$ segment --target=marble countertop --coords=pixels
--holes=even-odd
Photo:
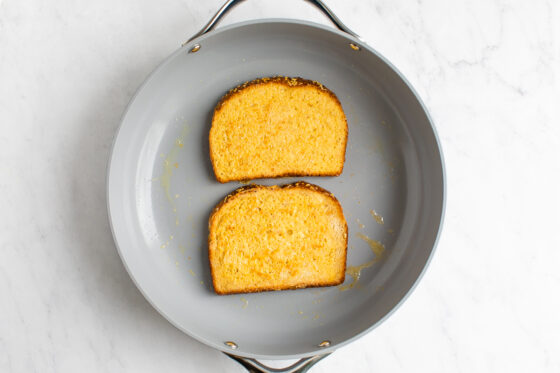
[[[439,132],[447,165],[448,195],[446,219],[438,250],[423,280],[406,303],[374,332],[342,348],[315,366],[312,372],[490,372],[559,372],[560,368],[560,56],[560,3],[556,1],[443,1],[326,1],[342,20],[402,71],[424,99]],[[207,21],[223,0],[116,1],[30,1],[0,0],[0,295],[0,372],[181,372],[185,371],[242,372],[242,368],[224,355],[189,338],[164,320],[142,297],[123,268],[110,233],[105,206],[105,169],[113,135],[127,102],[152,69]],[[323,17],[303,1],[248,1],[231,14],[223,24],[254,18],[271,17],[299,18],[329,24]]]

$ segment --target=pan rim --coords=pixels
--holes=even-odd
[[[188,42],[164,58],[150,73],[139,86],[130,100],[120,119],[119,124],[114,134],[106,168],[106,191],[107,211],[110,228],[117,251],[128,274],[136,287],[152,307],[172,325],[197,341],[224,353],[233,354],[241,357],[268,360],[281,360],[298,359],[321,354],[328,354],[364,336],[380,325],[398,309],[415,290],[431,262],[437,247],[443,229],[446,207],[447,191],[446,168],[441,143],[431,116],[420,96],[413,86],[397,68],[381,54],[364,41],[337,29],[313,22],[286,18],[265,18],[234,23],[210,32]],[[365,329],[351,337],[325,348],[318,348],[310,352],[288,355],[268,355],[232,350],[223,345],[214,342],[201,335],[197,334],[175,322],[164,310],[160,309],[157,305],[143,289],[126,260],[117,238],[111,208],[111,190],[110,185],[112,165],[115,157],[115,146],[121,132],[125,118],[136,100],[137,96],[162,68],[180,53],[207,39],[238,28],[262,23],[305,26],[342,36],[351,42],[356,43],[366,51],[373,54],[391,69],[406,86],[417,100],[429,123],[436,144],[442,176],[441,193],[442,207],[438,227],[431,250],[419,274],[405,294],[385,315]]]

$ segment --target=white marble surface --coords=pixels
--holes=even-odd
[[[327,0],[344,21],[397,66],[409,78],[431,111],[441,138],[447,165],[449,191],[447,217],[438,250],[425,278],[403,307],[371,334],[343,348],[314,367],[313,372],[491,372],[560,372],[560,2],[553,0],[526,1],[486,0],[361,1]],[[136,289],[123,268],[112,241],[105,208],[105,168],[112,137],[127,102],[149,72],[209,18],[223,0],[115,1],[34,1],[0,0],[0,297],[0,372],[124,372],[243,371],[235,362],[182,334],[155,312]],[[300,1],[253,1],[239,7],[224,23],[265,16],[296,17],[328,24],[315,10]]]

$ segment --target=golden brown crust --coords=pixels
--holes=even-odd
[[[314,172],[298,173],[294,172],[294,173],[288,172],[290,173],[272,174],[260,174],[252,175],[251,178],[245,179],[223,179],[218,176],[215,171],[215,167],[213,161],[212,162],[215,175],[217,181],[221,183],[226,183],[232,181],[249,181],[255,179],[272,178],[272,179],[288,177],[319,177],[338,176],[342,173],[343,169],[344,159],[340,169],[333,173],[323,173],[319,172],[315,173]],[[212,159],[212,154],[211,156],[211,161]]]
[[[220,99],[213,112],[212,125],[216,114],[229,99],[243,90],[251,86],[272,83],[278,83],[293,87],[313,86],[329,94],[336,102],[342,112],[344,111],[339,99],[335,94],[321,83],[299,77],[294,77],[277,76],[273,77],[268,77],[258,78],[244,83],[231,89]],[[346,149],[348,137],[348,125],[346,116],[344,115],[345,126],[344,149],[341,166],[337,171],[332,173],[308,172],[304,173],[293,172],[278,174],[257,174],[248,179],[273,178],[311,176],[338,176],[342,173],[345,161]],[[223,179],[217,175],[215,161],[212,152],[210,151],[210,157],[215,177],[218,182],[225,183],[232,181],[245,181],[242,179]],[[212,140],[209,135],[209,149],[213,148]]]
[[[244,291],[236,291],[224,292],[218,291],[214,285],[214,279],[213,282],[214,290],[216,294],[221,295],[229,295],[242,294],[257,293],[269,291],[297,290],[298,289],[312,288],[321,287],[336,286],[342,284],[344,281],[344,275],[341,281],[330,283],[325,283],[309,284],[305,286],[297,287],[298,286],[289,287],[285,287],[279,288],[281,287],[261,288],[248,288]]]
[[[276,77],[264,77],[255,79],[244,83],[229,90],[220,100],[216,106],[215,111],[218,111],[223,105],[223,104],[233,96],[246,88],[251,86],[272,83],[279,83],[291,87],[313,86],[327,93],[342,107],[338,98],[334,93],[322,84],[318,82],[298,77],[274,76]]]
[[[348,228],[340,202],[335,198],[333,194],[325,189],[313,184],[302,181],[279,186],[248,185],[239,188],[235,190],[218,203],[212,211],[209,220],[208,251],[213,287],[215,292],[220,295],[224,295],[246,293],[253,293],[267,291],[288,290],[317,287],[335,286],[343,283],[345,279],[345,275],[347,262]],[[253,288],[249,288],[244,291],[222,292],[216,289],[212,256],[212,250],[210,250],[211,241],[210,238],[215,216],[220,209],[234,198],[242,194],[254,192],[260,189],[270,189],[273,188],[283,189],[288,188],[297,188],[311,190],[322,193],[334,202],[339,208],[339,217],[344,223],[345,231],[344,235],[346,240],[345,245],[344,266],[344,270],[341,275],[341,278],[334,282],[312,283],[299,287],[287,287]]]

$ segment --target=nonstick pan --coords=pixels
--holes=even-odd
[[[304,371],[321,358],[370,331],[395,310],[415,286],[432,255],[442,223],[445,197],[444,169],[442,155],[433,124],[418,95],[396,68],[342,24],[321,1],[309,1],[333,20],[337,29],[307,22],[281,19],[255,20],[213,30],[222,15],[239,1],[229,0],[203,30],[165,60],[145,81],[128,106],[115,139],[109,163],[107,187],[109,216],[115,241],[126,269],[146,299],[173,325],[199,341],[228,354],[252,371],[273,371],[254,359],[301,359],[297,364],[282,371]],[[341,202],[349,226],[348,269],[345,284],[337,287],[219,296],[213,292],[207,253],[208,217],[213,207],[225,196],[242,185],[235,182],[221,184],[215,181],[209,157],[208,135],[213,108],[227,90],[248,80],[277,75],[307,78],[321,82],[338,96],[347,115],[349,134],[344,171],[340,177],[316,177],[255,180],[260,184],[271,185],[303,180],[316,184],[332,192]],[[384,254],[376,258],[370,246],[384,245]]]

